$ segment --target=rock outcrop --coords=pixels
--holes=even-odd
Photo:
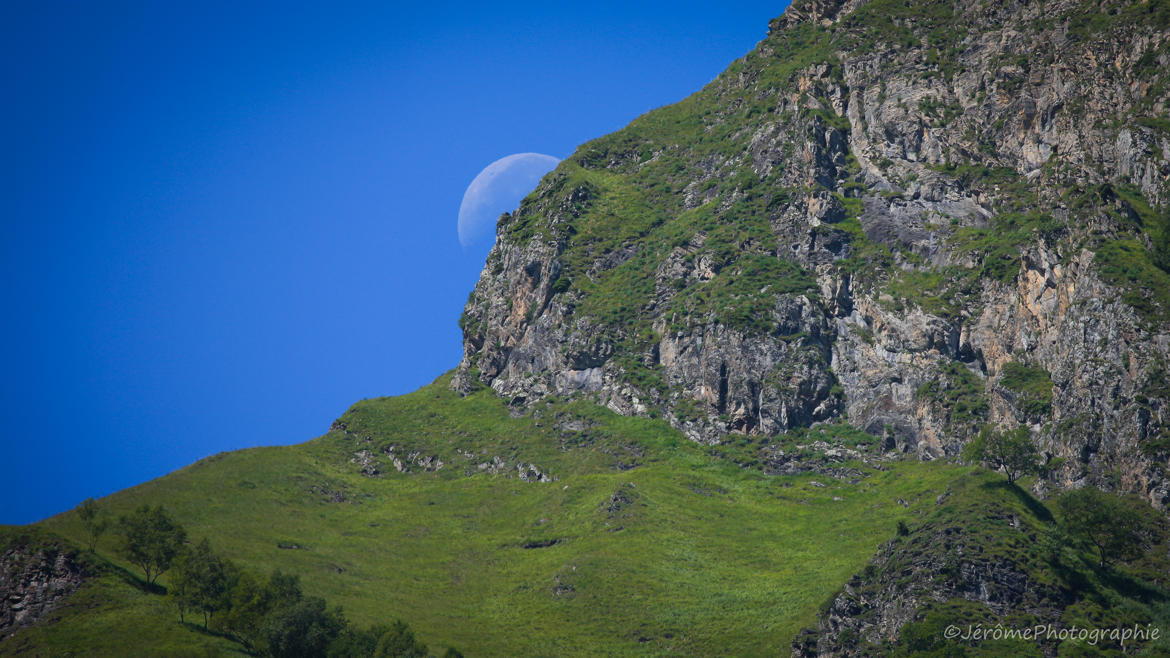
[[[0,556],[0,637],[10,634],[18,627],[30,625],[41,619],[58,607],[62,601],[78,589],[87,577],[86,571],[78,561],[75,553],[52,545],[27,545],[15,544],[8,547]]]
[[[716,444],[729,432],[767,436],[838,418],[885,438],[897,450],[927,459],[955,455],[981,425],[1027,426],[1051,465],[1052,486],[1091,483],[1141,494],[1157,506],[1170,503],[1164,467],[1170,448],[1170,274],[1156,266],[1160,231],[1170,232],[1170,122],[1170,9],[1157,2],[967,2],[800,1],[771,23],[768,37],[699,93],[675,105],[650,112],[617,133],[586,144],[559,166],[516,211],[500,218],[496,243],[462,317],[464,357],[452,385],[463,392],[485,384],[519,406],[552,394],[588,396],[622,414],[661,415],[696,441]],[[1051,396],[1028,402],[1002,382],[1005,367],[1018,367],[1050,383]]]

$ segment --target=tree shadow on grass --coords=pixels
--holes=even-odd
[[[144,593],[161,596],[167,594],[167,588],[157,583],[149,583],[144,579],[126,568],[114,563],[104,556],[93,554],[91,559],[94,560],[94,567],[96,571],[107,573],[116,577],[126,584]]]
[[[1067,544],[1056,557],[1048,561],[1049,566],[1070,593],[1076,598],[1082,597],[1092,599],[1107,607],[1116,595],[1150,605],[1161,605],[1170,602],[1170,591],[1156,583],[1148,581],[1115,565],[1101,566],[1095,554]]]
[[[1086,596],[1100,597],[1099,591],[1092,579],[1088,577],[1084,571],[1073,566],[1060,559],[1056,559],[1049,562],[1050,567],[1070,596],[1070,600],[1075,600],[1079,597]]]
[[[1004,480],[991,481],[979,485],[985,489],[990,490],[1001,489],[1015,496],[1037,519],[1046,523],[1051,523],[1055,520],[1051,513],[1045,505],[1015,483]]]
[[[188,613],[188,620],[178,622],[187,630],[211,637],[225,639],[239,644],[239,641],[234,636],[224,631],[220,631],[213,627],[205,627],[203,624],[201,613],[193,613]],[[198,622],[191,619],[198,617]]]
[[[1167,592],[1162,588],[1134,577],[1112,566],[1108,566],[1103,570],[1099,570],[1098,576],[1103,584],[1126,597],[1138,600],[1148,604],[1164,603],[1170,599]]]
[[[143,579],[126,570],[122,570],[122,574],[119,574],[123,581],[141,591],[152,595],[165,596],[168,590],[165,586],[157,583],[150,583]]]

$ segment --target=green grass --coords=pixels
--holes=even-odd
[[[174,608],[164,596],[152,591],[133,573],[37,527],[0,527],[0,554],[19,546],[69,554],[93,577],[37,626],[24,629],[11,638],[0,638],[0,655],[90,655],[191,656],[214,655],[244,655],[235,644],[223,638],[203,632],[194,626],[180,624]]]
[[[1004,364],[999,382],[1003,386],[1019,395],[1017,405],[1022,411],[1035,416],[1043,416],[1048,414],[1051,409],[1053,383],[1048,371],[1038,366],[1029,366],[1013,361]]]
[[[1020,250],[1024,246],[1035,242],[1037,236],[1050,237],[1058,236],[1064,227],[1061,223],[1045,213],[1030,212],[1026,213],[1006,213],[996,216],[991,227],[983,229],[965,228],[956,232],[952,242],[959,252],[967,252],[978,258],[981,264],[976,271],[980,277],[995,280],[1009,285],[1014,282],[1020,270]]]
[[[1170,134],[1170,120],[1160,117],[1146,117],[1144,116],[1136,118],[1136,122],[1140,125],[1156,129]]]
[[[1165,0],[1149,0],[1137,3],[1118,3],[1107,11],[1103,10],[1102,3],[1088,0],[1070,14],[1069,27],[1069,35],[1081,41],[1106,40],[1112,38],[1114,31],[1131,30],[1136,26],[1149,25],[1165,25],[1170,23],[1170,3]]]
[[[915,397],[932,400],[948,412],[948,425],[953,429],[961,429],[973,432],[974,428],[986,419],[989,408],[982,381],[960,362],[950,361],[942,365],[939,379],[925,383],[917,389]]]
[[[1150,326],[1163,326],[1170,321],[1170,274],[1155,265],[1148,250],[1134,239],[1119,239],[1106,242],[1096,249],[1095,260],[1103,280],[1121,289],[1123,301],[1135,309],[1139,316]]]
[[[823,458],[813,444],[817,442],[824,442],[834,446],[871,451],[881,442],[879,438],[844,423],[822,424],[813,428],[797,428],[785,434],[772,438],[755,435],[728,434],[721,443],[708,448],[708,454],[736,464],[744,468],[767,471],[767,458],[776,449],[782,450],[786,456],[814,462]],[[842,464],[864,470],[868,468],[861,461],[849,461]]]
[[[706,319],[751,333],[770,333],[778,329],[773,314],[777,298],[786,295],[803,295],[816,298],[816,280],[809,272],[795,263],[767,255],[748,255],[722,270],[708,282],[691,287],[676,298],[674,309],[679,317]],[[680,323],[671,330],[685,329],[685,325]]]
[[[1086,188],[1069,188],[1064,195],[1072,209],[1086,214],[1097,213],[1108,217],[1116,227],[1116,232],[1088,236],[1083,244],[1095,253],[1095,263],[1104,281],[1120,289],[1122,301],[1134,308],[1142,322],[1151,329],[1170,322],[1170,207],[1154,208],[1136,187],[1122,183],[1104,183]]]
[[[454,645],[470,655],[765,654],[784,648],[799,628],[813,623],[817,606],[866,561],[881,541],[894,535],[896,523],[920,513],[962,469],[941,464],[898,463],[881,472],[864,466],[865,478],[852,485],[824,476],[769,476],[708,452],[659,421],[621,417],[587,403],[554,401],[519,419],[487,391],[461,399],[447,389],[447,378],[408,396],[361,401],[342,417],[349,433],[337,431],[300,446],[252,449],[210,457],[175,473],[101,500],[101,505],[116,516],[144,502],[163,503],[196,539],[208,536],[219,551],[248,568],[264,571],[277,567],[300,575],[307,592],[343,606],[348,617],[361,626],[403,617],[432,648]],[[163,652],[170,637],[194,637],[162,597],[137,591],[124,576],[98,578],[81,595],[99,614],[71,608],[57,624],[22,632],[6,646],[49,647],[82,646],[94,633],[129,634],[139,625],[161,638],[153,650]],[[399,456],[416,451],[441,458],[447,465],[440,471],[399,473],[390,466],[385,477],[366,478],[347,460],[360,448],[381,452],[391,444]],[[74,513],[43,521],[43,527],[79,541],[83,531]],[[515,464],[531,462],[557,480],[533,484],[515,478]],[[819,434],[852,446],[864,443],[855,429],[843,428]],[[476,466],[498,455],[510,464],[504,474],[483,474]],[[111,536],[99,544],[100,555],[110,558]],[[223,648],[218,638],[199,635],[207,646]],[[896,500],[916,501],[907,510]]]
[[[920,519],[909,523],[909,533],[895,538],[850,584],[857,600],[872,601],[883,591],[921,597],[922,606],[901,630],[897,641],[867,646],[871,655],[912,656],[1045,656],[1036,643],[1018,639],[945,642],[943,631],[949,625],[981,624],[986,628],[1029,628],[1038,623],[1056,622],[1058,627],[1127,628],[1149,624],[1160,628],[1170,621],[1170,592],[1166,588],[1167,561],[1164,518],[1155,520],[1146,528],[1153,538],[1145,553],[1133,561],[1106,569],[1098,569],[1095,551],[1076,545],[1060,532],[1056,507],[1032,497],[1026,483],[1010,484],[1000,474],[976,469],[951,481],[939,502]],[[958,597],[941,600],[922,595],[922,588],[944,589],[962,579],[962,570],[974,563],[1009,569],[1026,575],[1027,586],[1007,596],[1020,596],[1019,605],[999,616],[981,601]],[[1059,647],[1059,655],[1119,655],[1117,643],[1105,640],[1096,648],[1068,641]],[[1162,655],[1170,646],[1163,638],[1136,655]],[[984,585],[994,599],[1003,595],[995,590],[1004,584],[989,582]],[[1149,509],[1151,520],[1159,515]],[[1131,649],[1142,643],[1129,642]]]

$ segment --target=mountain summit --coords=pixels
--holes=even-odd
[[[882,437],[887,448],[928,458],[955,456],[983,424],[1027,428],[1054,468],[1052,484],[1109,483],[1165,506],[1170,497],[1162,467],[1170,450],[1170,273],[1170,124],[1167,119],[1170,9],[1165,2],[852,2],[797,1],[771,25],[767,38],[701,91],[679,103],[650,112],[620,131],[583,145],[542,182],[514,213],[500,217],[497,242],[463,314],[464,356],[453,384],[462,393],[483,384],[520,406],[554,395],[584,395],[624,415],[662,416],[697,442],[720,443],[729,433],[769,436],[838,419]]]

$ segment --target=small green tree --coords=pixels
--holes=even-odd
[[[108,529],[109,523],[107,519],[103,518],[98,518],[101,512],[100,508],[94,498],[90,497],[83,501],[78,508],[78,515],[82,522],[87,535],[89,551],[95,552],[98,540],[103,533]]]
[[[325,600],[321,597],[305,596],[296,601],[274,608],[265,618],[264,632],[268,654],[276,658],[298,658],[304,656],[324,656],[328,647],[344,630],[346,622],[340,608],[327,609]]]
[[[416,639],[412,630],[403,621],[399,620],[393,623],[379,639],[373,655],[376,658],[424,658],[429,655],[427,646]]]
[[[1140,556],[1148,533],[1158,531],[1158,523],[1152,516],[1149,506],[1134,497],[1122,497],[1106,493],[1091,486],[1064,493],[1056,502],[1060,515],[1060,527],[1064,534],[1082,544],[1092,547],[1097,552],[1099,565],[1102,569],[1113,561],[1133,559]]]
[[[219,619],[217,627],[254,652],[263,653],[281,652],[296,645],[296,639],[288,637],[288,633],[294,632],[299,619],[297,614],[286,613],[302,601],[303,595],[298,577],[275,571],[264,582],[243,571],[235,570],[229,576],[228,604],[224,613]],[[270,644],[275,641],[277,645],[275,651]]]
[[[996,431],[990,426],[985,426],[980,432],[976,439],[967,444],[963,450],[963,456],[966,461],[987,463],[995,470],[1003,469],[1010,483],[1025,475],[1039,471],[1040,459],[1037,449],[1031,440],[1030,431],[1026,426],[1004,433]]]
[[[185,530],[168,516],[161,506],[152,507],[143,505],[130,514],[120,517],[118,525],[122,537],[120,552],[126,560],[143,570],[147,583],[153,584],[157,577],[169,569],[185,543],[186,537]]]
[[[168,594],[176,604],[179,612],[181,623],[185,623],[185,614],[196,607],[195,594],[196,584],[192,572],[186,567],[184,555],[180,555],[176,562],[176,567],[171,579]]]
[[[185,611],[196,610],[203,614],[203,625],[206,629],[215,612],[226,609],[230,606],[230,580],[234,566],[213,552],[208,540],[204,538],[199,544],[183,551],[174,562],[174,574],[171,580],[170,592],[179,608],[181,621],[185,621]]]
[[[330,645],[326,653],[327,658],[368,658],[372,656],[389,656],[407,658],[429,655],[426,646],[417,640],[412,630],[404,622],[398,621],[391,625],[381,624],[362,629],[349,625]],[[442,658],[462,658],[462,654],[457,649],[448,647]]]
[[[330,645],[326,654],[327,658],[368,658],[374,654],[379,640],[391,627],[385,624],[380,624],[365,628],[359,628],[351,624],[346,627],[338,637]]]
[[[367,629],[359,629],[352,625],[348,625],[334,641],[330,644],[326,653],[326,658],[367,658],[374,653],[379,635],[378,626]]]
[[[264,616],[270,607],[264,584],[247,571],[232,573],[228,596],[229,605],[224,614],[219,617],[216,624],[217,628],[248,648],[254,650],[258,648],[261,642],[261,632]]]

